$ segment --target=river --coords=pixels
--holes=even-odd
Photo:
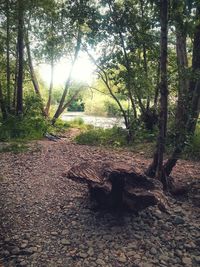
[[[122,118],[110,117],[105,117],[97,116],[87,115],[82,112],[67,112],[62,115],[62,120],[67,121],[71,121],[75,119],[80,118],[84,120],[85,124],[90,124],[96,127],[108,128],[112,128],[114,126],[125,128]]]

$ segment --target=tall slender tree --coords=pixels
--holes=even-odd
[[[24,1],[22,0],[18,0],[18,35],[17,40],[18,46],[17,44],[18,58],[18,66],[17,85],[17,102],[16,111],[17,115],[19,115],[23,113],[23,79],[24,61]]]
[[[163,158],[165,146],[166,133],[167,123],[168,99],[168,91],[167,76],[167,72],[168,38],[168,7],[169,3],[168,0],[160,0],[160,23],[161,27],[160,46],[160,83],[159,87],[160,95],[160,103],[159,126],[159,132],[157,141],[157,145],[153,160],[146,173],[150,176],[155,176],[162,181],[165,187],[167,186],[167,182],[163,173]]]

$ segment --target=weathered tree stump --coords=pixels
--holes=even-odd
[[[91,197],[103,208],[110,209],[114,209],[125,208],[137,212],[142,210],[150,206],[157,205],[161,211],[167,211],[167,200],[164,194],[162,184],[157,180],[148,177],[141,173],[136,169],[130,166],[123,163],[101,163],[103,162],[95,163],[90,163],[86,162],[78,165],[73,166],[68,172],[67,177],[73,180],[88,184],[89,189]]]

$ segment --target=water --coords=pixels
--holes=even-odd
[[[83,119],[86,124],[90,124],[96,127],[107,128],[111,128],[114,126],[125,128],[125,126],[122,118],[110,117],[105,117],[97,116],[87,115],[82,112],[69,112],[62,115],[62,120],[67,121],[71,121],[77,118],[79,118]]]

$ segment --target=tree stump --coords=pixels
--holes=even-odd
[[[92,200],[93,198],[102,208],[109,209],[127,209],[136,212],[136,213],[150,206],[157,205],[161,211],[167,211],[167,199],[164,194],[162,185],[160,181],[150,178],[140,173],[137,169],[123,163],[109,163],[111,162],[104,163],[100,162],[90,163],[86,162],[78,165],[73,166],[68,172],[67,177],[78,182],[87,183]]]

